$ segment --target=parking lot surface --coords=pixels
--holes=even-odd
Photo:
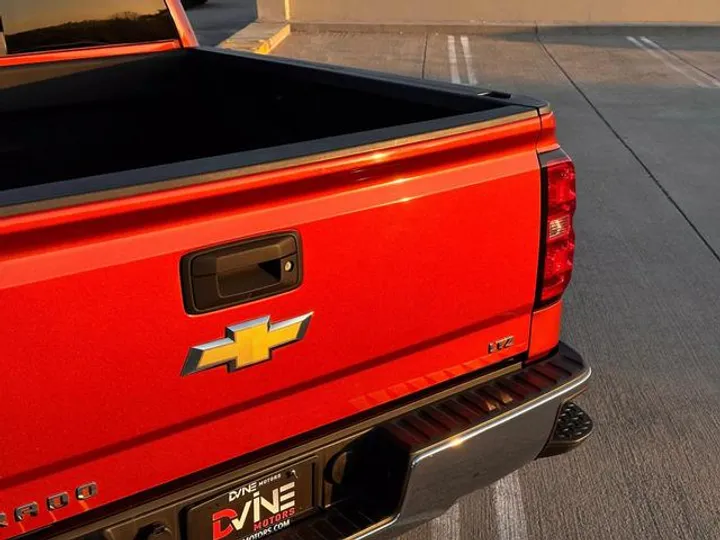
[[[576,221],[578,240],[575,277],[566,304],[563,337],[591,361],[596,372],[590,392],[580,400],[596,421],[596,435],[577,452],[534,463],[491,487],[465,498],[446,515],[406,536],[403,540],[436,539],[714,539],[720,536],[720,251],[720,31],[674,29],[665,31],[595,34],[572,31],[484,35],[432,33],[293,34],[274,54],[445,80],[531,95],[550,100],[558,116],[560,141],[575,160],[578,170],[579,207]]]
[[[190,7],[187,12],[200,44],[206,46],[216,46],[252,22],[257,18],[257,5],[256,0],[209,0],[207,4]]]

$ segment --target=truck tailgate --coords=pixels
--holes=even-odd
[[[97,496],[52,512],[43,511],[32,522],[33,529],[301,434],[526,351],[536,283],[541,215],[540,173],[535,147],[541,124],[533,111],[470,130],[291,168],[166,191],[1,220],[0,309],[3,374],[1,380],[3,443],[0,447],[0,509],[10,509],[89,482],[97,482]],[[188,314],[184,306],[180,267],[183,256],[200,250],[275,233],[298,234],[303,275],[301,286],[289,292],[203,314]],[[232,373],[220,367],[181,377],[190,348],[225,337],[227,327],[264,317],[276,323],[313,313],[303,339],[274,351],[271,360]],[[508,348],[490,353],[489,344],[513,336]],[[0,535],[22,532],[13,524]]]

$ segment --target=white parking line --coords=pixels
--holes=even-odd
[[[720,88],[720,81],[717,79],[703,72],[692,66],[688,65],[681,59],[674,55],[658,44],[645,36],[641,36],[640,39],[643,43],[655,49],[658,53],[663,55],[669,59],[681,64],[685,64],[689,70],[695,74],[699,79],[704,79],[713,86]]]
[[[681,74],[693,82],[698,86],[704,88],[709,88],[710,86],[705,82],[699,79],[683,67],[672,62],[652,48],[650,48],[634,37],[630,36],[626,36],[626,39],[655,58],[659,60],[668,67]]]
[[[463,35],[461,39],[462,48],[468,75],[468,84],[474,86],[478,84],[472,65],[472,52],[471,52],[469,39],[467,36]]]
[[[461,520],[459,502],[456,502],[446,513],[430,522],[429,531],[431,540],[459,540],[461,532],[460,526]]]
[[[493,484],[493,500],[499,540],[528,540],[528,533],[520,483],[517,472],[514,472]]]
[[[461,82],[458,67],[457,53],[455,43],[455,37],[450,35],[447,37],[448,47],[448,55],[451,77],[452,82],[456,84],[460,84]]]

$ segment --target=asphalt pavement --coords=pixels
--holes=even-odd
[[[188,8],[187,12],[196,34],[201,45],[215,46],[257,19],[257,5],[256,0],[209,0],[206,4]]]
[[[590,391],[579,401],[596,420],[596,434],[579,451],[534,463],[491,487],[466,497],[443,517],[405,536],[403,540],[436,539],[560,540],[565,539],[720,539],[720,232],[720,31],[676,30],[588,33],[576,31],[512,32],[483,35],[435,33],[294,33],[274,54],[471,84],[549,99],[557,113],[561,143],[577,162],[579,205],[576,222],[578,242],[575,277],[566,301],[563,338],[588,357],[596,372]]]

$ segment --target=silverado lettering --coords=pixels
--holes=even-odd
[[[575,250],[576,171],[573,162],[557,143],[553,110],[541,100],[469,87],[198,46],[179,0],[136,0],[120,10],[114,2],[0,0],[2,48],[0,55],[0,335],[5,361],[0,384],[3,412],[0,452],[0,540],[28,534],[68,540],[135,540],[139,534],[181,540],[236,538],[310,539],[328,523],[343,523],[332,539],[395,537],[444,512],[460,497],[488,485],[537,458],[566,452],[580,445],[592,432],[591,418],[572,401],[587,388],[591,369],[582,357],[559,339],[563,296],[571,280]],[[27,415],[50,408],[62,415]]]
[[[40,515],[41,508],[37,501],[16,506],[13,511],[12,514],[16,523],[26,522],[27,518],[34,518]],[[43,508],[44,511],[54,511],[64,508],[70,504],[70,496],[67,491],[48,496],[45,500],[46,508]],[[93,482],[80,485],[75,489],[74,496],[77,501],[85,501],[97,495],[97,485]],[[11,526],[7,513],[0,511],[0,528],[5,528]]]

